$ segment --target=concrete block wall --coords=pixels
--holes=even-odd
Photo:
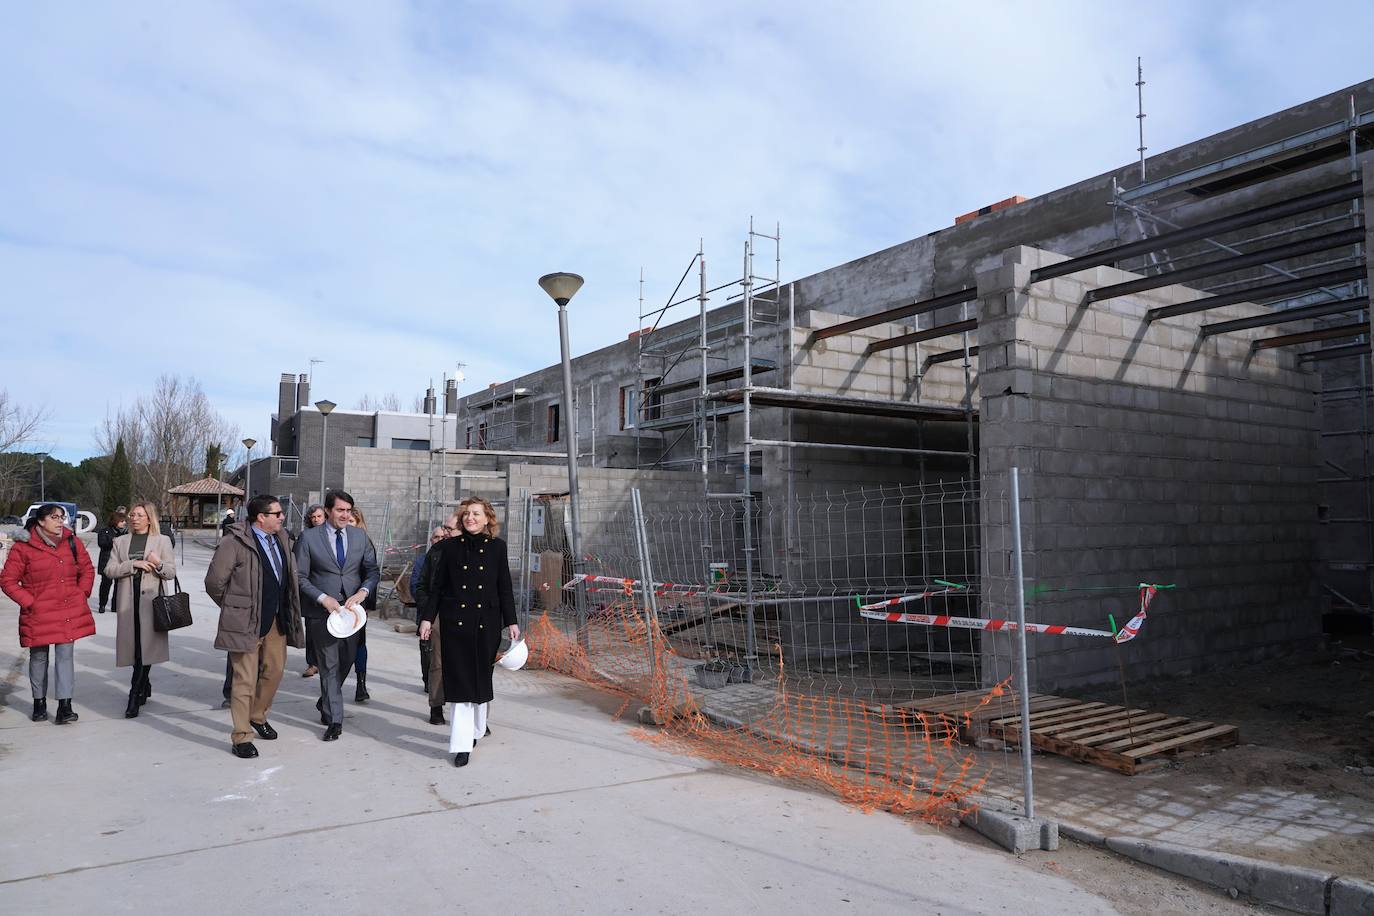
[[[885,323],[827,340],[810,341],[813,331],[850,320],[850,316],[812,310],[799,317],[799,324],[792,329],[791,342],[794,354],[793,388],[797,390],[875,399],[893,399],[942,406],[962,407],[968,402],[970,388],[966,383],[962,363],[943,363],[927,368],[924,359],[933,354],[962,348],[962,337],[957,335],[928,342],[869,354],[866,349],[871,344],[935,325],[928,315],[908,323]],[[975,354],[971,375],[976,386],[977,358]],[[976,345],[976,335],[972,335],[970,346]]]
[[[1200,298],[1197,291],[1177,286],[1083,306],[1086,290],[1135,278],[1131,273],[1103,267],[1030,286],[1030,270],[1063,259],[1052,253],[1019,246],[1005,253],[1001,264],[980,274],[981,462],[985,502],[983,615],[1006,618],[1014,606],[1006,506],[1008,469],[1016,465],[1024,472],[1023,527],[1026,576],[1043,587],[1129,586],[1142,581],[1178,585],[1157,598],[1142,637],[1122,648],[1131,678],[1179,674],[1289,650],[1318,635],[1311,567],[1316,531],[1318,420],[1315,404],[1315,375],[1283,349],[1250,354],[1250,343],[1262,330],[1202,339],[1198,325],[1256,314],[1260,307],[1245,304],[1149,323],[1142,321],[1147,309]],[[1114,681],[1119,675],[1111,642],[1060,637],[1030,637],[1036,690]],[[1105,628],[1108,612],[1121,624],[1135,611],[1134,591],[1044,593],[1027,608],[1033,621]],[[1009,673],[1010,639],[984,641],[989,672]]]

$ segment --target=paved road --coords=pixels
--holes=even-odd
[[[113,670],[114,616],[97,614],[98,634],[77,644],[77,725],[30,723],[25,653],[17,648],[14,604],[0,597],[0,673],[6,693],[0,712],[0,913],[364,913],[454,911],[545,913],[1113,913],[1110,902],[974,840],[966,830],[945,831],[885,815],[866,816],[831,799],[696,759],[670,754],[636,738],[637,726],[607,714],[618,704],[564,678],[540,672],[499,672],[492,730],[465,770],[454,769],[445,754],[447,730],[427,725],[414,640],[373,621],[369,630],[371,703],[349,706],[342,741],[324,745],[313,705],[318,681],[299,677],[303,655],[294,649],[272,718],[281,739],[258,743],[263,756],[246,762],[229,754],[229,713],[218,708],[224,656],[212,648],[215,614],[199,587],[209,552],[187,548],[182,582],[192,592],[197,624],[175,635],[171,663],[153,669],[153,697],[138,720],[123,719],[128,669]]]

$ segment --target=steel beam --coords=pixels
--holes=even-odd
[[[937,326],[931,328],[894,337],[884,341],[875,342],[869,345],[866,352],[870,354],[930,340],[976,330],[978,322],[977,318],[973,318]]]
[[[873,326],[927,313],[948,306],[971,301],[977,298],[977,290],[975,286],[958,291],[864,316],[832,326],[815,330],[810,336],[810,340],[817,341],[847,334]]]
[[[958,361],[962,360],[965,354],[965,350],[959,349],[931,355],[925,359],[925,363],[927,367],[932,365]],[[979,351],[978,346],[970,346],[967,351],[969,358],[976,357]]]
[[[1099,251],[1032,271],[1030,277],[1033,283],[1112,263],[1161,249],[1297,214],[1363,196],[1363,181],[1353,181],[1345,184],[1293,198],[1286,201],[1233,214],[1130,243]]]
[[[1366,236],[1363,226],[1322,235],[1229,258],[1212,261],[1175,271],[1089,290],[1084,301],[1088,303],[1129,295],[1255,266],[1269,262],[1363,242]]]
[[[1368,325],[1362,321],[1323,329],[1278,336],[1258,340],[1251,344],[1252,350],[1257,351],[1297,345],[1325,340],[1342,339],[1358,336],[1368,331]]]
[[[1146,322],[1198,312],[1242,302],[1249,302],[1291,294],[1325,286],[1356,281],[1365,278],[1365,267],[1351,267],[1295,279],[1255,286],[1216,296],[1206,297],[1191,301],[1149,310],[1146,315]]]
[[[1355,297],[1346,299],[1303,307],[1277,310],[1265,315],[1224,322],[1202,325],[1199,330],[1200,336],[1206,337],[1259,327],[1266,327],[1284,323],[1314,318],[1367,308],[1369,303],[1368,297]]]

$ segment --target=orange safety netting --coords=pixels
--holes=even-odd
[[[823,787],[865,811],[882,810],[918,816],[934,823],[948,823],[973,808],[972,795],[982,788],[987,773],[980,772],[973,755],[956,743],[959,727],[969,722],[969,710],[960,719],[915,713],[898,724],[871,703],[854,697],[802,693],[789,688],[780,648],[774,645],[777,667],[764,680],[719,693],[692,687],[693,664],[632,601],[607,604],[589,623],[583,640],[544,613],[529,628],[530,666],[559,672],[627,698],[621,713],[636,699],[645,704],[639,719],[663,726],[659,732],[644,734],[645,739],[705,758]],[[998,684],[982,698],[980,706],[1005,693],[1005,684]]]

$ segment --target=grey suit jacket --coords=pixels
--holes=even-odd
[[[303,616],[313,618],[327,618],[328,612],[319,602],[320,596],[326,594],[341,602],[362,587],[375,595],[380,579],[380,571],[374,547],[364,530],[351,526],[344,529],[346,554],[343,569],[339,567],[335,551],[333,530],[327,523],[304,531],[295,546],[295,553]]]

